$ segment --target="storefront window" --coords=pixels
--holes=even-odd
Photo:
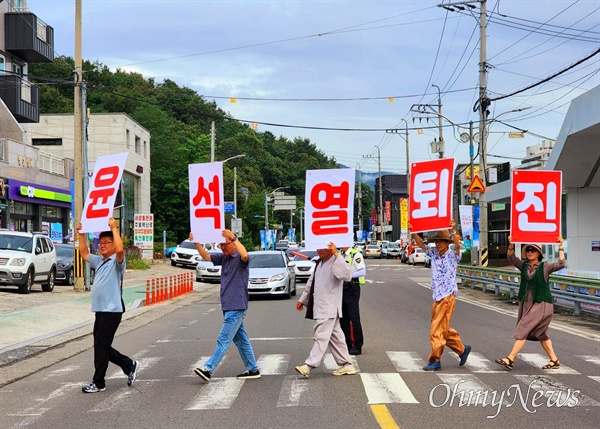
[[[14,203],[14,210],[11,210],[11,213],[29,215],[34,215],[34,205],[29,203],[25,203],[16,201]]]
[[[47,218],[62,218],[63,216],[63,211],[64,209],[60,207],[48,206],[41,206],[42,213],[42,217]]]

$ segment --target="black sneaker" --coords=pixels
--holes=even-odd
[[[210,381],[211,377],[211,372],[208,370],[204,368],[196,368],[194,371],[196,375],[197,375],[207,382]]]
[[[97,385],[93,382],[88,385],[87,385],[82,388],[82,392],[87,393],[96,393],[101,392],[106,390],[105,387],[100,388],[96,386]]]
[[[256,379],[261,378],[261,374],[260,374],[259,370],[252,370],[248,371],[249,370],[237,375],[237,379]]]
[[[128,377],[127,386],[132,386],[136,380],[138,371],[139,371],[140,365],[139,361],[133,361],[132,367]]]

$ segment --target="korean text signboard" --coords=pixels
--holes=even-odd
[[[153,225],[154,221],[153,214],[134,214],[134,245],[142,250],[142,259],[153,259]]]
[[[89,188],[83,209],[81,222],[82,226],[81,232],[95,232],[108,230],[108,220],[112,217],[113,213],[115,200],[119,189],[128,153],[120,153],[97,158],[95,165],[94,172],[89,182]]]
[[[556,244],[557,237],[561,234],[560,226],[561,222],[561,206],[562,172],[558,171],[526,170],[514,170],[512,176],[511,203],[511,235],[514,243],[529,243]]]
[[[419,162],[411,164],[409,216],[411,227],[411,233],[431,231],[449,228],[452,211],[452,193],[454,162],[454,158],[447,158],[438,160]]]
[[[329,170],[309,170],[306,174],[305,208],[306,214],[305,235],[306,248],[313,249],[326,248],[329,243],[333,242],[339,247],[353,246],[353,226],[355,174],[355,169],[331,169]]]
[[[223,242],[222,231],[225,227],[224,214],[223,185],[223,165],[220,161],[215,163],[193,164],[188,165],[189,181],[190,203],[190,217],[191,231],[194,236],[194,240],[198,242]]]

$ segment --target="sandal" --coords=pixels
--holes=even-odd
[[[504,358],[495,360],[496,363],[503,366],[508,369],[511,370],[513,369],[514,361],[507,357]]]
[[[557,369],[560,367],[560,363],[558,358],[555,360],[550,360],[550,362],[542,367],[542,369]]]

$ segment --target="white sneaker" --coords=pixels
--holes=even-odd
[[[347,375],[353,375],[357,373],[355,368],[352,366],[343,366],[338,369],[332,372],[332,375],[336,376]]]
[[[308,365],[304,364],[305,365],[297,366],[296,365],[295,370],[299,373],[306,378],[308,378],[310,373],[310,368]]]

